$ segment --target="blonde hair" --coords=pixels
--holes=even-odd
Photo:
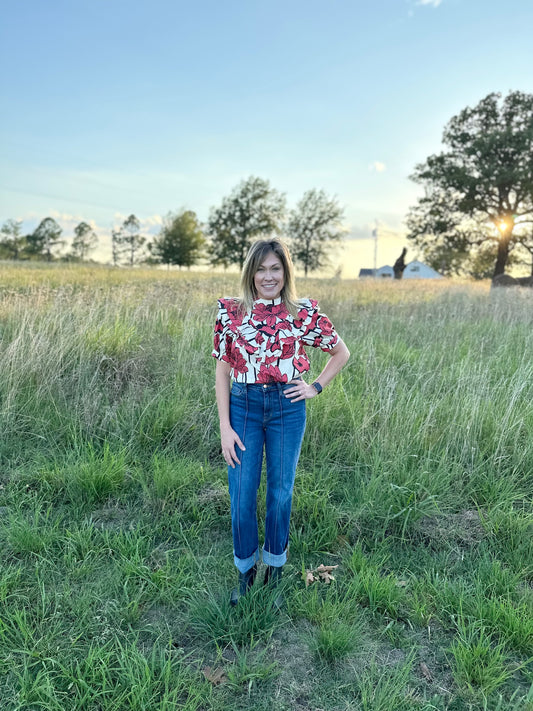
[[[300,307],[296,294],[295,286],[294,267],[289,251],[285,243],[278,239],[260,240],[252,244],[245,259],[241,276],[241,296],[239,302],[243,311],[251,314],[253,303],[257,298],[257,293],[254,281],[255,276],[260,266],[269,254],[273,253],[282,263],[284,275],[284,284],[280,296],[288,311],[295,317]]]

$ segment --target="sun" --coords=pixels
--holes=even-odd
[[[508,224],[505,220],[501,220],[498,226],[499,231],[503,234],[507,229],[508,228]]]

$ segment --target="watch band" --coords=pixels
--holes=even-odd
[[[320,394],[321,393],[323,389],[319,382],[316,381],[312,383],[313,388],[314,387],[318,394]]]

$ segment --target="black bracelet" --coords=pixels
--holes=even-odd
[[[321,393],[323,389],[319,382],[316,381],[312,383],[313,388],[314,387],[318,394],[320,394]]]

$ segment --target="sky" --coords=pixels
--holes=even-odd
[[[533,1],[525,0],[423,0],[239,0],[8,0],[0,0],[0,99],[0,224],[9,218],[22,220],[25,234],[47,216],[55,217],[69,239],[80,220],[92,223],[101,240],[95,258],[110,261],[110,231],[132,213],[140,219],[144,235],[155,235],[168,211],[192,208],[203,222],[240,181],[252,175],[268,179],[272,187],[286,194],[291,209],[309,188],[323,189],[344,207],[345,246],[333,255],[331,269],[349,278],[375,263],[372,230],[378,224],[377,264],[393,263],[406,245],[409,259],[418,255],[405,239],[405,216],[423,190],[409,179],[416,164],[443,150],[442,133],[447,122],[466,106],[474,106],[490,92],[533,91]]]

